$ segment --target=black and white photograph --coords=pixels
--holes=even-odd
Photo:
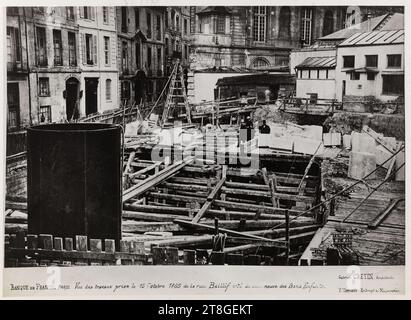
[[[207,268],[214,266],[253,268],[255,274],[262,267],[296,267],[307,272],[311,266],[405,267],[406,254],[405,199],[405,114],[404,90],[405,58],[404,6],[350,5],[342,1],[339,5],[278,5],[274,2],[244,6],[157,6],[153,5],[93,6],[8,6],[4,8],[4,55],[6,59],[4,89],[5,173],[4,268],[12,269],[36,267],[81,270],[125,266],[130,270],[152,266],[182,267]]]

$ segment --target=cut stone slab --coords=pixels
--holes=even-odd
[[[350,150],[351,148],[351,135],[346,134],[344,135],[343,136],[343,148],[347,150]]]
[[[375,149],[377,145],[376,141],[366,133],[362,133],[354,132],[351,135],[351,141],[352,151],[355,152],[360,152],[371,153],[375,154],[376,153]]]
[[[341,146],[341,133],[338,133],[335,132],[331,133],[324,133],[323,136],[323,140],[324,146]]]
[[[396,155],[396,164],[395,162],[396,171],[405,161],[405,151],[403,150]],[[398,181],[405,181],[405,165],[395,173],[395,180]]]
[[[270,134],[260,134],[258,137],[258,146],[261,147],[267,147],[275,149],[279,149],[283,150],[292,151],[293,149],[293,143],[292,139],[274,137]]]
[[[362,179],[371,172],[376,169],[376,158],[375,154],[371,153],[361,152],[354,152],[354,151],[350,153],[350,158],[348,172],[348,177],[355,179]],[[375,173],[366,178],[368,179],[375,179]]]
[[[310,125],[303,126],[304,130],[303,129],[302,135],[307,138],[315,140],[321,140],[323,136],[323,127],[321,126],[311,125]]]
[[[378,145],[376,148],[376,161],[377,165],[381,165],[385,161],[392,156],[392,153],[387,150],[386,148],[381,145]],[[388,168],[390,165],[390,161],[387,161],[386,163],[382,165],[384,168],[388,169]]]
[[[313,155],[317,150],[317,155],[318,154],[320,154],[324,152],[324,148],[322,144],[318,150],[317,149],[318,147],[323,142],[316,140],[299,137],[293,137],[294,147],[294,151],[295,153],[299,153]]]

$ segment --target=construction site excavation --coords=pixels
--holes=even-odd
[[[121,75],[119,81],[131,81],[135,96],[124,99],[114,109],[82,113],[78,103],[65,121],[40,122],[27,127],[24,134],[25,148],[6,157],[5,267],[152,265],[241,265],[264,266],[401,265],[405,265],[405,149],[403,100],[364,100],[349,94],[351,82],[344,82],[344,98],[322,96],[322,88],[308,87],[304,71],[320,80],[323,70],[327,83],[338,70],[338,50],[354,50],[359,43],[374,33],[385,32],[387,42],[403,42],[403,30],[384,30],[398,17],[397,13],[380,19],[386,23],[366,32],[360,28],[342,35],[343,28],[331,41],[341,36],[329,57],[310,56],[328,40],[326,36],[318,39],[317,47],[310,49],[310,43],[289,53],[295,67],[248,71],[234,76],[208,79],[205,75],[230,72],[221,66],[196,72],[186,66],[180,54],[170,58],[169,71],[162,84],[156,83],[157,96],[148,103],[138,86],[142,71]],[[228,18],[218,26],[228,27],[240,8],[206,7],[200,11],[190,11],[190,18],[200,20],[209,15]],[[192,89],[207,81],[212,82],[213,99],[192,99]],[[340,74],[378,75],[379,70],[358,70],[354,67],[342,70]],[[136,27],[133,41],[147,41],[145,31]],[[85,92],[86,108],[94,103],[90,93]]]

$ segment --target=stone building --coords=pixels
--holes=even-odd
[[[74,96],[77,90],[79,93],[79,110],[81,116],[116,108],[119,106],[117,95],[118,81],[117,58],[116,43],[117,45],[117,38],[115,18],[115,7],[76,7],[76,11],[79,28],[79,65],[81,73],[79,79],[75,77],[66,80],[66,97],[67,103]]]
[[[148,102],[154,102],[162,90],[166,80],[164,69],[165,56],[164,51],[164,40],[165,26],[164,28],[165,7],[124,7],[116,7],[117,28],[118,42],[117,46],[118,54],[118,65],[120,84],[120,96],[122,101],[136,101],[138,104],[143,98]]]
[[[240,6],[234,7],[210,6],[208,7],[191,7],[192,31],[192,54],[191,69],[195,70],[213,67],[229,66],[268,70],[279,66],[288,66],[289,60],[289,54],[291,50],[312,44],[317,38],[340,29],[344,26],[346,12],[344,7],[280,7],[260,6],[246,7]]]
[[[189,68],[190,63],[189,59],[190,55],[191,34],[190,29],[190,7],[186,6],[182,6],[178,7],[166,7],[165,30],[165,42],[166,70],[166,74],[169,75],[173,67],[173,64],[176,58],[180,59],[181,64],[185,69]]]
[[[118,77],[116,61],[116,36],[113,7],[10,7],[7,11],[8,85],[8,121],[10,130],[40,123],[69,121],[92,113],[117,107],[117,87]]]

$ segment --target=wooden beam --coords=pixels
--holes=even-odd
[[[404,198],[399,198],[394,200],[393,200],[384,211],[383,211],[372,221],[368,224],[368,228],[371,229],[376,229],[388,216],[396,207],[398,204],[400,202],[404,200]]]
[[[176,173],[183,168],[188,164],[194,161],[194,157],[189,157],[185,159],[177,162],[172,165],[148,178],[141,183],[128,189],[123,192],[123,200],[122,198],[123,203],[128,200],[132,198],[140,195],[144,193],[155,186]]]
[[[136,172],[129,174],[129,177],[130,179],[143,175],[152,170],[154,170],[159,167],[162,162],[160,161],[157,162],[146,167]]]
[[[243,232],[239,232],[223,228],[219,228],[219,230],[223,233],[227,233],[227,236],[228,235],[259,240],[263,241],[276,243],[277,241],[273,239],[270,239],[254,235],[254,234]],[[206,229],[214,233],[215,229],[214,226],[210,226],[193,222],[176,219],[174,222],[180,225],[194,228],[195,229]]]
[[[227,167],[228,166],[224,165],[222,171],[222,176],[220,180],[208,196],[206,201],[201,208],[194,217],[192,221],[194,223],[198,223],[198,222],[203,216],[211,206],[213,202],[220,192],[225,182],[226,178]]]

